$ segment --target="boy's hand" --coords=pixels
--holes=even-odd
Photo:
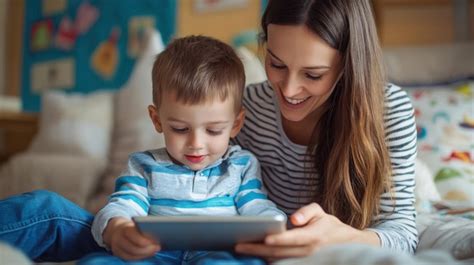
[[[141,234],[137,229],[134,222],[124,218],[112,218],[109,222],[103,234],[104,241],[109,247],[113,253],[115,255],[126,260],[137,260],[146,258],[154,255],[158,251],[160,250],[160,245],[158,244],[152,239]]]

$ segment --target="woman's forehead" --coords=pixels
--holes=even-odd
[[[331,66],[335,64],[340,57],[339,52],[333,48],[319,36],[304,25],[281,25],[269,24],[267,30],[267,47],[271,52],[271,53],[286,64],[295,64],[306,67],[317,66]]]

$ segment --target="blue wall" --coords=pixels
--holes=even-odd
[[[65,15],[74,20],[77,10],[82,1],[78,0],[66,0],[66,9],[62,12],[51,15],[43,15],[43,0],[26,0],[24,31],[22,78],[22,101],[24,110],[35,112],[40,110],[40,95],[31,90],[31,69],[34,64],[62,58],[73,58],[75,63],[75,82],[73,87],[67,89],[68,92],[88,92],[99,89],[118,89],[127,81],[136,59],[128,56],[127,51],[129,19],[135,16],[154,16],[155,24],[161,33],[165,44],[172,38],[176,30],[176,23],[177,1],[173,0],[122,0],[118,1],[112,0],[89,0],[88,2],[99,10],[100,15],[89,31],[78,37],[73,49],[69,51],[64,51],[52,45],[46,49],[37,51],[31,50],[31,40],[32,26],[37,22],[49,18],[53,23],[53,35],[57,31],[61,20]],[[115,73],[110,79],[104,78],[92,69],[90,61],[92,56],[98,45],[109,37],[112,28],[117,26],[120,28],[121,33],[118,41],[119,61]]]

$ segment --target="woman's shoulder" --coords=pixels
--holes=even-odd
[[[387,83],[384,89],[385,95],[385,99],[388,100],[392,99],[391,100],[402,97],[408,97],[407,93],[401,87],[391,83]]]
[[[411,152],[416,148],[416,134],[415,113],[408,94],[398,86],[392,84],[388,84],[385,89],[385,112],[384,119],[388,145],[392,147],[392,153],[396,153],[394,147],[405,149]]]
[[[385,87],[385,99],[386,115],[388,118],[392,118],[402,116],[409,116],[413,115],[414,111],[412,106],[411,101],[407,93],[400,87],[396,85],[392,84],[387,84]]]
[[[265,102],[271,104],[273,104],[273,90],[267,80],[263,82],[250,84],[245,88],[243,98],[244,96],[244,101],[249,102],[247,103],[256,102],[260,103]]]

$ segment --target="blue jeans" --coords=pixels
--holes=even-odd
[[[80,259],[79,264],[138,264],[142,265],[157,264],[266,264],[263,260],[253,257],[235,255],[230,252],[176,251],[166,251],[158,252],[154,257],[144,260],[132,262],[128,262],[112,255],[104,249],[97,245],[91,233],[91,226],[93,219],[93,215],[67,199],[53,192],[43,190],[39,190],[0,200],[0,240],[5,242],[23,251],[28,257],[37,262],[47,261],[58,262]]]
[[[237,255],[230,252],[220,251],[162,251],[156,253],[153,257],[137,261],[126,261],[108,253],[96,253],[86,256],[77,263],[79,265],[98,265],[102,264],[107,265],[150,265],[154,264],[167,265],[184,265],[188,264],[193,265],[209,265],[213,264],[232,265],[244,264],[247,265],[261,265],[266,264],[262,259],[246,256]]]
[[[93,217],[90,213],[63,197],[55,193],[42,190],[11,197],[0,201],[0,241],[4,241],[21,250],[31,259],[37,262],[44,261],[60,262],[78,259],[90,253],[97,252],[106,252],[103,248],[99,247],[93,238],[90,230]]]

